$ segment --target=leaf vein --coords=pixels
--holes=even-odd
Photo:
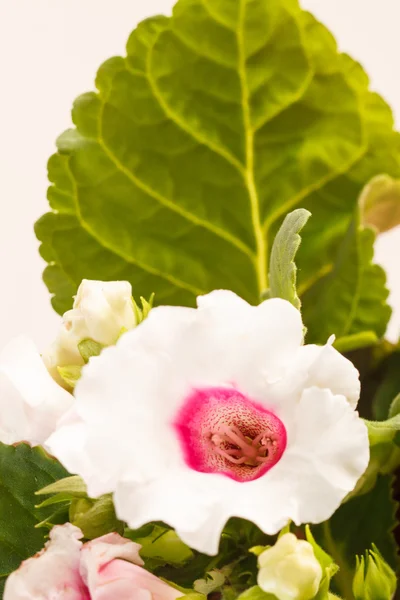
[[[237,169],[239,173],[243,175],[244,171],[244,168],[241,162],[232,154],[224,148],[216,144],[192,128],[173,111],[166,102],[160,90],[157,86],[156,82],[152,74],[152,59],[154,46],[158,38],[156,38],[149,52],[147,63],[147,74],[150,87],[155,98],[166,115],[181,129],[187,133],[199,143],[207,147],[213,152],[219,155]]]

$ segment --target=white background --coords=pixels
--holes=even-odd
[[[155,13],[169,14],[173,0],[0,0],[0,248],[1,266],[0,311],[0,348],[14,335],[23,332],[31,336],[42,350],[53,339],[59,318],[52,310],[48,293],[40,278],[44,265],[37,251],[38,244],[33,233],[33,222],[48,210],[46,198],[46,162],[54,150],[54,141],[58,134],[70,125],[69,111],[73,100],[79,94],[92,88],[95,73],[101,62],[110,56],[124,52],[124,45],[129,33],[140,20]],[[399,33],[400,0],[303,0],[303,6],[313,11],[336,35],[341,49],[349,53],[363,64],[371,78],[372,87],[384,95],[394,109],[398,126],[400,122],[400,37]],[[377,247],[377,258],[387,267],[392,294],[391,303],[400,308],[400,272],[397,256],[400,249],[400,231],[395,231],[380,237]],[[400,326],[394,321],[391,328],[392,337]]]

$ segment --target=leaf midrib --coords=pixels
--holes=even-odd
[[[244,42],[244,25],[246,4],[246,0],[239,0],[239,17],[237,34],[238,54],[238,71],[241,84],[242,98],[243,120],[245,139],[245,148],[246,166],[244,174],[245,181],[248,192],[251,208],[251,215],[256,245],[256,271],[259,296],[268,288],[267,247],[267,234],[264,235],[261,222],[260,203],[254,175],[254,135],[251,123],[251,118],[249,98],[249,91],[246,72],[246,60]]]

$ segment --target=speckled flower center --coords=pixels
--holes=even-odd
[[[173,425],[178,435],[186,463],[195,470],[208,473],[220,473],[241,482],[254,480],[263,475],[279,461],[286,447],[286,430],[281,420],[273,413],[260,404],[250,399],[236,389],[214,387],[195,389],[185,400]]]

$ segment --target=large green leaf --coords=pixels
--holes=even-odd
[[[58,462],[50,458],[39,448],[32,448],[24,444],[9,446],[0,443],[0,586],[4,585],[6,577],[20,565],[21,561],[33,555],[44,546],[46,530],[42,528],[35,529],[35,525],[48,516],[48,509],[36,510],[37,498],[34,493],[39,489],[65,476],[66,472]],[[3,593],[0,587],[0,599]]]
[[[50,265],[43,274],[59,313],[70,307],[71,297],[82,278],[128,279],[136,292],[148,297],[154,290],[157,302],[193,305],[195,295],[216,288],[230,288],[255,304],[268,286],[267,266],[272,238],[287,212],[302,205],[314,214],[299,254],[300,293],[331,269],[338,247],[351,218],[361,188],[369,178],[384,170],[394,177],[400,175],[398,135],[393,132],[391,112],[377,95],[368,92],[368,81],[361,68],[347,56],[338,54],[332,35],[292,0],[179,0],[171,18],[158,17],[142,22],[127,41],[127,57],[110,58],[98,71],[97,91],[79,97],[72,108],[75,128],[64,133],[58,140],[58,153],[49,160],[49,202],[53,211],[40,219],[35,230],[42,243],[41,254]]]

